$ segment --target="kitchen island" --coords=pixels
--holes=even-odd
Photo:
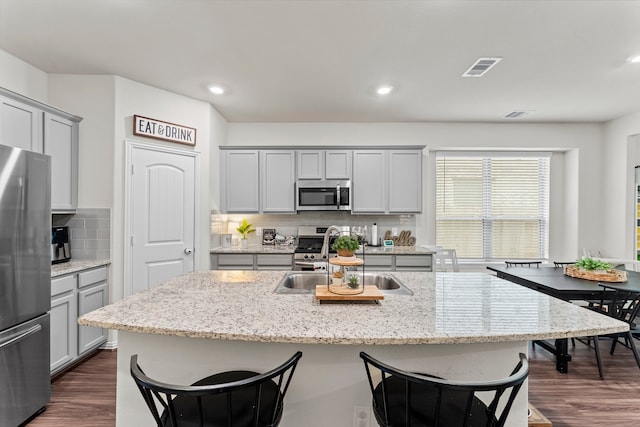
[[[392,274],[413,291],[413,295],[387,294],[379,304],[319,304],[312,294],[274,294],[274,289],[287,271],[207,271],[187,274],[83,316],[78,322],[83,325],[118,329],[117,426],[152,426],[152,420],[129,374],[129,359],[132,354],[139,354],[139,362],[148,374],[164,381],[187,384],[218,370],[245,369],[264,371],[276,366],[299,349],[303,354],[286,399],[282,427],[315,426],[350,427],[354,425],[355,406],[370,407],[370,397],[363,365],[357,354],[363,350],[375,357],[407,370],[426,372],[452,379],[487,379],[507,376],[518,360],[518,352],[527,352],[527,341],[625,331],[629,326],[602,315],[483,273],[421,273],[397,272]],[[518,397],[508,422],[510,426],[526,426],[527,390],[525,385]]]

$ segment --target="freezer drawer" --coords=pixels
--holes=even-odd
[[[45,406],[49,402],[51,395],[49,368],[50,330],[49,313],[9,329],[0,332],[0,385],[0,426],[17,426],[29,418]]]

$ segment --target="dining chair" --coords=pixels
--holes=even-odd
[[[528,361],[525,354],[520,353],[518,363],[508,376],[501,379],[481,381],[448,380],[421,373],[413,373],[393,367],[374,358],[365,352],[361,352],[360,356],[363,360],[372,396],[373,413],[379,426],[384,427],[424,427],[439,426],[443,427],[484,426],[500,427],[504,425],[516,397],[528,374]],[[475,393],[481,393],[487,403],[479,398]]]
[[[633,334],[637,332],[636,328],[635,319],[640,309],[640,291],[628,290],[621,289],[603,284],[598,284],[606,291],[606,297],[604,291],[599,304],[587,308],[589,309],[627,323],[630,327],[629,331],[617,333],[601,335],[596,335],[587,337],[587,343],[589,346],[592,339],[600,378],[604,380],[604,375],[600,351],[600,338],[608,338],[612,339],[610,354],[613,355],[617,344],[621,344],[631,350],[634,356],[637,365],[640,369],[640,355],[635,345]]]
[[[434,255],[435,265],[436,268],[435,271],[440,271],[445,272],[450,270],[458,273],[459,269],[456,251],[455,249],[447,249],[439,248]]]
[[[189,385],[168,384],[151,378],[145,374],[138,364],[138,355],[131,355],[130,372],[158,427],[250,427],[274,427],[279,424],[283,413],[284,398],[296,367],[303,354],[299,351],[288,360],[279,366],[263,374],[251,371],[230,371],[214,374]]]
[[[542,263],[541,261],[505,261],[506,267],[534,267],[538,268]]]

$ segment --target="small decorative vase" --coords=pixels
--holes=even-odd
[[[338,286],[342,285],[342,278],[332,277],[332,285]]]
[[[248,239],[244,238],[242,239],[241,240],[241,248],[246,248],[244,249],[248,248]]]
[[[342,257],[350,257],[354,256],[354,251],[344,249],[341,249],[337,250],[338,255]]]

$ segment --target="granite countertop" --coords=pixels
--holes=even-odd
[[[205,271],[190,273],[82,316],[78,324],[133,332],[201,338],[262,342],[385,345],[408,344],[444,344],[519,341],[560,338],[617,332],[629,329],[627,324],[563,301],[484,273],[429,273],[393,272],[415,295],[388,295],[378,304],[319,304],[313,294],[274,294],[274,289],[286,271]]]
[[[293,254],[296,247],[295,245],[277,245],[273,246],[257,244],[249,244],[247,248],[242,248],[238,245],[225,248],[219,247],[210,250],[210,253],[215,254]],[[396,246],[391,248],[366,246],[366,255],[377,255],[381,254],[402,255],[410,255],[431,254],[435,253],[433,250],[418,246]]]
[[[110,264],[110,260],[75,260],[56,264],[51,265],[51,278],[55,277],[68,274],[74,273],[80,271],[98,267],[108,265]]]
[[[211,249],[209,253],[218,254],[227,254],[225,253],[234,254],[293,254],[296,247],[296,245],[271,245],[253,244],[249,244],[247,248],[243,248],[239,245],[227,247],[219,247]]]

